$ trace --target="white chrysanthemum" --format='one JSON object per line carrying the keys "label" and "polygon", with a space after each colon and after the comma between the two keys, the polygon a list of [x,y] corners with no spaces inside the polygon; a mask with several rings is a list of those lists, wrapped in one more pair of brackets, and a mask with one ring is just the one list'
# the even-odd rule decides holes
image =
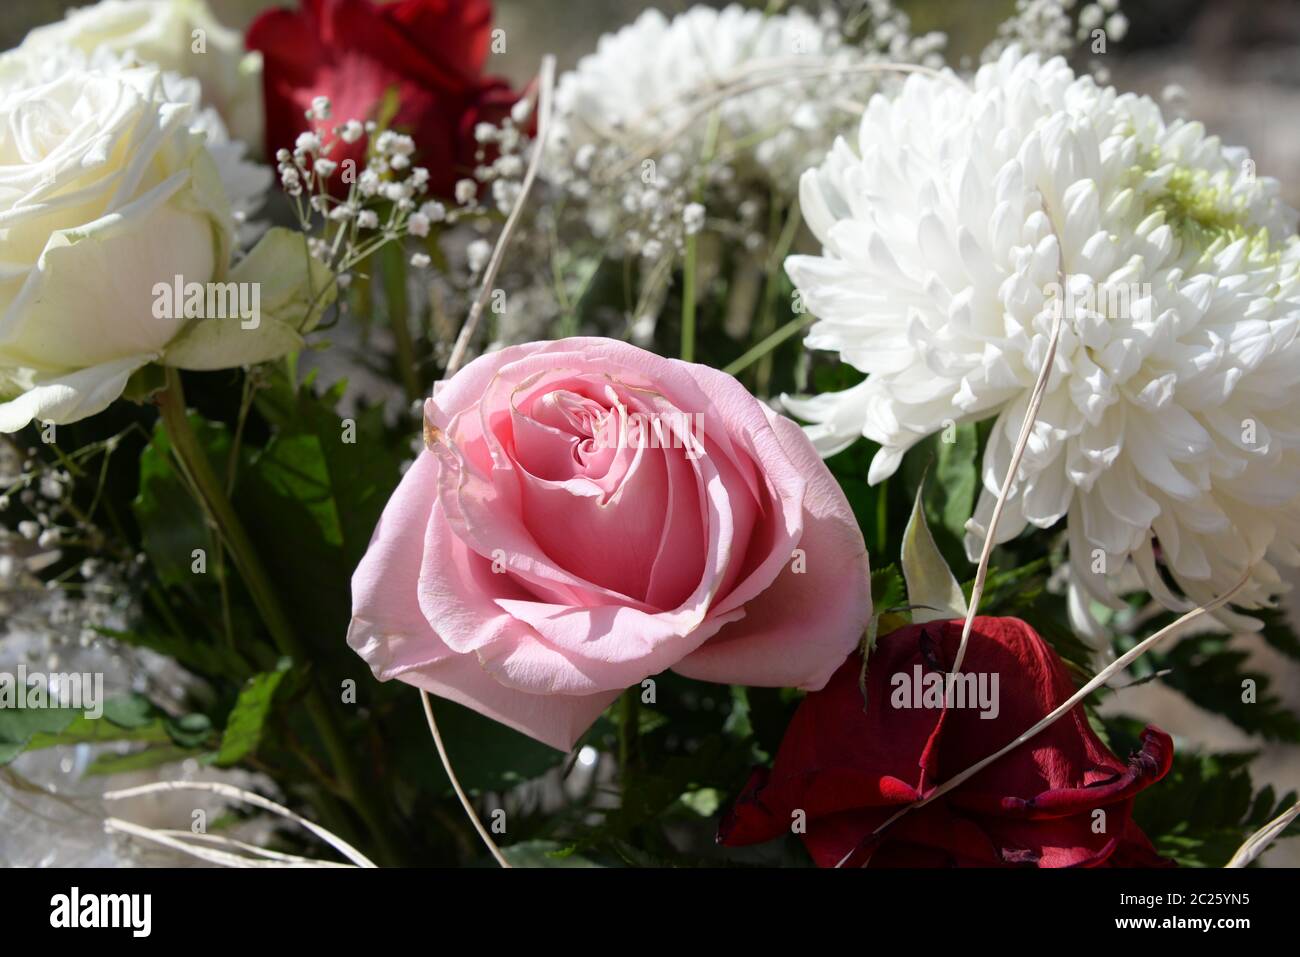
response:
{"label": "white chrysanthemum", "polygon": [[816,322],[806,342],[812,348],[836,351],[868,378],[848,391],[789,401],[826,455],[865,435],[883,446],[871,467],[872,483],[891,475],[907,448],[949,423],[997,417],[983,463],[985,486],[971,532],[980,541],[1045,356],[1055,308],[1064,308],[1064,325],[1047,391],[997,538],[1008,541],[1030,524],[1045,528],[1068,516],[1072,580],[1093,599],[1114,604],[1109,585],[1134,566],[1150,592],[1171,608],[1184,607],[1159,567],[1185,596],[1201,603],[1235,584],[1252,564],[1260,563],[1236,603],[1254,608],[1282,588],[1270,560],[1300,561],[1300,285],[1293,213],[1278,200],[1276,181],[1258,177],[1245,151],[1226,148],[1197,123],[1165,122],[1156,103],[1075,77],[1060,58],[1043,64],[1012,49],[965,84],[953,76],[909,79],[896,98],[874,97],[861,121],[856,151],[843,141],[800,182],[803,213],[824,247],[822,257],[793,256],[786,265]]}
{"label": "white chrysanthemum", "polygon": [[895,31],[861,47],[844,44],[836,17],[815,18],[796,8],[772,15],[734,5],[721,10],[699,5],[672,19],[651,8],[618,32],[601,37],[595,50],[557,82],[555,123],[548,141],[544,176],[582,202],[592,231],[636,252],[671,251],[684,237],[683,216],[702,178],[708,188],[707,203],[725,206],[729,222],[747,194],[792,198],[799,173],[822,159],[837,133],[847,130],[881,77],[859,69],[865,64],[887,60],[931,60],[944,40],[939,34],[913,38],[901,32],[896,21],[906,24],[886,3],[876,3]]}
{"label": "white chrysanthemum", "polygon": [[[576,171],[571,160],[589,146],[599,149],[611,141],[626,147],[651,145],[685,125],[689,128],[674,137],[676,150],[694,159],[703,149],[709,123],[695,117],[700,98],[766,68],[773,70],[815,63],[852,63],[855,55],[842,47],[838,29],[829,29],[799,9],[772,16],[734,5],[721,10],[699,5],[670,20],[654,8],[643,12],[633,23],[615,33],[601,37],[595,52],[582,58],[576,68],[559,78],[556,95],[557,124],[552,138],[550,170],[561,178]],[[826,86],[823,80],[764,87],[726,100],[720,106],[719,150],[729,143],[747,143],[754,165],[775,182],[791,190],[811,151],[828,148],[835,129],[844,127],[847,116],[834,117],[837,105],[828,98],[812,101],[809,94]]]}

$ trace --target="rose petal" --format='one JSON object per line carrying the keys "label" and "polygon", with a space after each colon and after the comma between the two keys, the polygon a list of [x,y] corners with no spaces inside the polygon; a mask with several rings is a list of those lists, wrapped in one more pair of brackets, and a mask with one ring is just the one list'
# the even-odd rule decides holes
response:
{"label": "rose petal", "polygon": [[860,641],[871,614],[870,575],[865,544],[850,506],[802,430],[790,420],[772,414],[773,425],[794,467],[809,477],[803,500],[803,530],[797,546],[803,553],[807,570],[797,574],[789,557],[773,584],[744,605],[745,617],[725,627],[715,637],[673,667],[679,673],[696,679],[764,686],[790,686],[813,690],[822,688]]}

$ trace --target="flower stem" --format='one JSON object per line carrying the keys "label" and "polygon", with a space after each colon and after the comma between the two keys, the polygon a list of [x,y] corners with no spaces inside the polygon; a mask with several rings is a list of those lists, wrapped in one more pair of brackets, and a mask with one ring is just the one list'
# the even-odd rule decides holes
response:
{"label": "flower stem", "polygon": [[620,701],[619,720],[619,770],[625,781],[629,771],[638,760],[639,742],[639,710],[641,687],[635,684],[624,692]]}
{"label": "flower stem", "polygon": [[[687,362],[693,362],[695,357],[696,335],[696,323],[698,232],[692,232],[686,235],[683,268],[683,293],[680,358]],[[701,159],[705,169],[712,161],[716,150],[721,121],[720,112],[714,111],[710,118]],[[695,186],[694,201],[699,204],[704,198],[705,178],[702,174]]]}
{"label": "flower stem", "polygon": [[[189,424],[180,376],[176,368],[166,367],[166,387],[158,396],[157,401],[172,448],[188,474],[218,530],[279,652],[301,665],[309,664],[310,658],[282,607],[269,577],[223,486]],[[398,855],[383,826],[387,816],[380,812],[370,793],[364,789],[338,723],[319,685],[314,681],[306,688],[305,703],[307,712],[328,752],[335,776],[375,840],[383,857],[396,862]]]}
{"label": "flower stem", "polygon": [[723,369],[726,373],[735,376],[812,323],[815,317],[810,314],[802,314],[784,324]]}
{"label": "flower stem", "polygon": [[408,401],[416,401],[424,394],[418,379],[414,346],[408,322],[408,300],[406,282],[406,268],[402,244],[397,242],[383,247],[375,253],[382,277],[385,305],[396,348],[398,369]]}
{"label": "flower stem", "polygon": [[683,292],[680,357],[685,362],[694,362],[696,331],[696,284],[697,238],[694,234],[687,237],[683,268]]}

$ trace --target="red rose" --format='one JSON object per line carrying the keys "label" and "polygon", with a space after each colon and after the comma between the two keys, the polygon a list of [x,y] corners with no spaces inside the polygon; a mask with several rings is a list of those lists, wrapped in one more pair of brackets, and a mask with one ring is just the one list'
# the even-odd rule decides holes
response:
{"label": "red rose", "polygon": [[1039,734],[931,804],[906,814],[875,838],[872,832],[901,808],[1015,739],[1076,690],[1058,656],[1025,622],[1008,618],[976,618],[963,665],[965,706],[943,707],[940,680],[950,667],[960,641],[961,620],[914,625],[881,638],[868,666],[866,708],[859,686],[861,657],[852,655],[821,691],[810,694],[797,710],[770,770],[758,769],[720,825],[719,842],[733,846],[766,841],[789,832],[803,810],[806,822],[805,844],[818,866],[1040,866],[1157,866],[1166,864],[1131,819],[1133,796],[1168,773],[1174,753],[1170,737],[1153,726],[1144,730],[1141,750],[1123,763],[1103,745],[1079,705]]}
{"label": "red rose", "polygon": [[[274,9],[261,14],[248,29],[247,46],[263,54],[267,155],[273,158],[278,148],[292,149],[299,133],[317,130],[305,117],[314,97],[327,96],[332,102],[332,118],[324,123],[326,143],[333,139],[332,128],[350,119],[373,120],[388,89],[397,88],[399,106],[391,127],[415,138],[419,162],[430,170],[430,188],[439,195],[450,195],[457,180],[471,175],[476,165],[474,127],[479,121],[498,122],[519,98],[504,80],[481,75],[489,49],[492,14],[491,0],[400,0],[379,5],[369,0],[302,0],[301,10]],[[334,161],[355,160],[357,171],[365,167],[366,137],[352,144],[337,142],[328,156]]]}

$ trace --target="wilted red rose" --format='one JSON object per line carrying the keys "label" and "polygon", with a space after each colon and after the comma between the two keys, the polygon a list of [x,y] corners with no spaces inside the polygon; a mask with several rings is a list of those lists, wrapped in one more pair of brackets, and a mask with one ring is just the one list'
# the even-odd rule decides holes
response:
{"label": "wilted red rose", "polygon": [[[499,122],[519,97],[503,79],[482,76],[491,41],[492,6],[489,0],[408,0],[379,4],[366,0],[301,0],[300,10],[274,9],[261,14],[248,28],[247,47],[262,52],[268,157],[281,148],[292,149],[299,133],[317,130],[304,116],[317,95],[331,99],[332,117],[326,124],[326,143],[334,139],[330,130],[349,119],[375,120],[388,89],[398,91],[398,110],[390,126],[415,138],[418,162],[430,169],[430,188],[439,195],[450,195],[457,180],[471,175],[476,164],[474,128],[478,122]],[[352,158],[358,171],[365,167],[366,137],[354,143],[336,142],[328,157],[337,163]]]}
{"label": "wilted red rose", "polygon": [[900,809],[1013,740],[1064,701],[1076,690],[1058,656],[1025,622],[1011,618],[976,618],[963,665],[964,683],[943,706],[942,676],[949,670],[960,642],[961,620],[914,625],[882,637],[870,659],[865,707],[859,683],[861,657],[852,655],[821,691],[810,694],[796,711],[771,770],[757,770],[719,828],[719,842],[730,845],[752,844],[788,834],[804,812],[804,843],[819,866],[1124,866],[1166,865],[1131,818],[1133,796],[1168,773],[1173,754],[1171,737],[1153,726],[1143,732],[1141,750],[1122,762],[1096,737],[1080,705],[1033,738],[931,804],[906,814],[875,838],[872,832]]}

